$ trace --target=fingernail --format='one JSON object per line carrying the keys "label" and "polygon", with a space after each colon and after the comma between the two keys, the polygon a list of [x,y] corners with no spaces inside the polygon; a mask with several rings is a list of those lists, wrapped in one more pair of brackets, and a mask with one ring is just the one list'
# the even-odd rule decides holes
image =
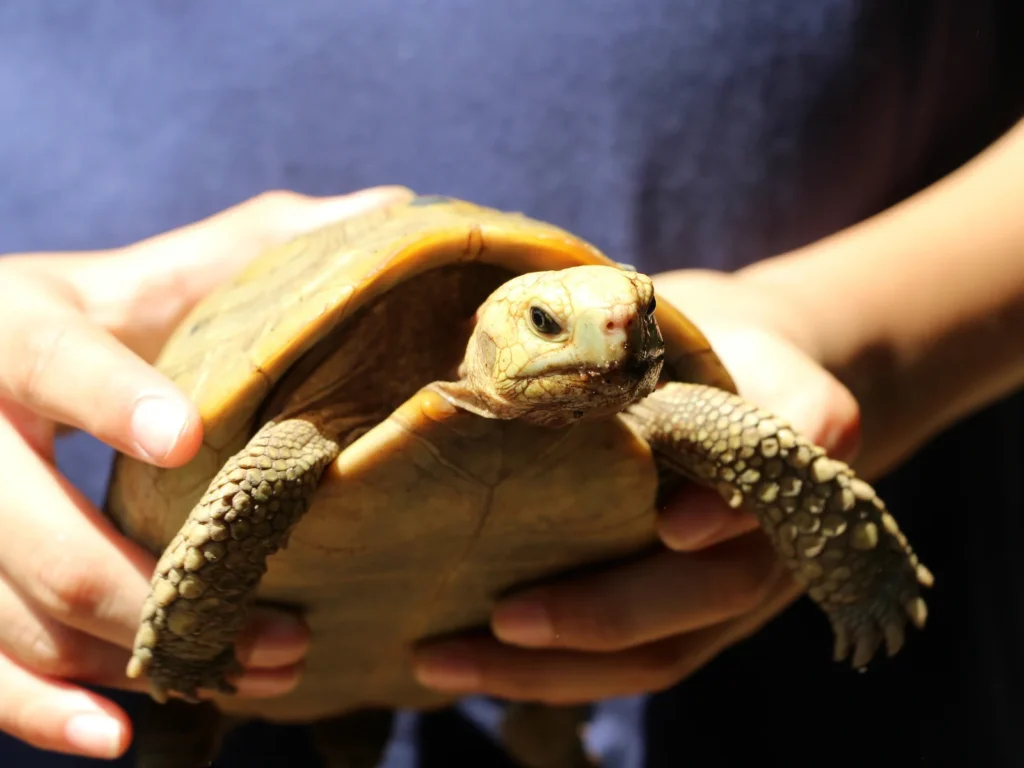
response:
{"label": "fingernail", "polygon": [[306,655],[309,645],[309,634],[305,626],[296,619],[285,616],[278,616],[271,620],[261,623],[247,659],[247,666],[253,667],[272,668],[294,663]]}
{"label": "fingernail", "polygon": [[556,637],[550,615],[543,604],[535,600],[510,601],[495,609],[493,621],[494,633],[503,641],[520,645],[533,647],[550,645]]}
{"label": "fingernail", "polygon": [[481,677],[479,669],[473,661],[462,655],[452,652],[439,652],[421,660],[414,666],[414,674],[419,683],[426,687],[448,692],[467,692],[479,688]]}
{"label": "fingernail", "polygon": [[117,720],[106,715],[97,713],[84,713],[71,716],[65,726],[65,737],[75,749],[98,758],[116,758],[120,753],[124,735],[122,726]]}
{"label": "fingernail", "polygon": [[131,430],[138,450],[146,456],[155,460],[161,460],[167,457],[174,448],[187,424],[188,416],[187,410],[179,401],[161,396],[144,396],[137,402],[131,418]]}
{"label": "fingernail", "polygon": [[688,551],[699,549],[702,544],[712,539],[725,525],[727,518],[724,514],[716,512],[688,512],[677,511],[664,514],[658,520],[658,533],[663,542],[670,548],[675,550]]}

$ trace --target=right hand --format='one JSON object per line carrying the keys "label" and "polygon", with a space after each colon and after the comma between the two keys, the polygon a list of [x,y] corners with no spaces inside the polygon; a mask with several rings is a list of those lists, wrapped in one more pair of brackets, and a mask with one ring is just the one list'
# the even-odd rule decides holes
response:
{"label": "right hand", "polygon": [[[381,188],[341,197],[317,199],[289,193],[264,194],[193,225],[116,250],[81,254],[24,254],[0,258],[0,490],[0,729],[39,748],[99,758],[115,758],[125,751],[131,739],[130,721],[122,709],[82,684],[146,691],[146,682],[129,680],[124,672],[156,560],[127,539],[60,474],[54,463],[54,437],[63,427],[84,430],[118,450],[163,468],[182,465],[194,456],[202,442],[202,425],[194,405],[150,364],[175,326],[200,298],[231,277],[264,248],[324,224],[409,197],[407,189]],[[257,610],[238,650],[247,672],[238,680],[239,696],[276,696],[295,687],[308,643],[308,630],[288,613]]]}

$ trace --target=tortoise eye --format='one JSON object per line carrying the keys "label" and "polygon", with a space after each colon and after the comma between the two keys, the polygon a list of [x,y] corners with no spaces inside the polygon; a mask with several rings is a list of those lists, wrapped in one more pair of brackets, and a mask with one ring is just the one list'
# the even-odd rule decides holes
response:
{"label": "tortoise eye", "polygon": [[652,298],[647,308],[646,313],[647,316],[650,317],[654,315],[657,305],[656,298],[652,296]]}
{"label": "tortoise eye", "polygon": [[536,330],[545,335],[554,335],[558,333],[562,330],[560,325],[553,319],[549,313],[539,307],[531,307],[530,312],[530,318],[532,323]]}

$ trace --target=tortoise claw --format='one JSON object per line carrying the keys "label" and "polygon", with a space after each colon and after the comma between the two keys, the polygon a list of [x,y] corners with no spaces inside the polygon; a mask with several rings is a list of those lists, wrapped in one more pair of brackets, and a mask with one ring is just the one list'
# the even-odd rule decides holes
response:
{"label": "tortoise claw", "polygon": [[905,600],[902,604],[896,603],[881,611],[876,602],[874,610],[865,610],[863,605],[857,607],[850,605],[835,610],[830,619],[834,636],[834,650],[833,657],[836,662],[843,662],[852,654],[851,666],[856,669],[862,669],[870,663],[883,643],[888,657],[897,655],[905,644],[908,620],[919,628],[923,628],[926,617],[926,608],[924,600],[918,596]]}
{"label": "tortoise claw", "polygon": [[837,662],[842,662],[849,656],[851,645],[850,634],[845,624],[833,621],[834,645],[833,659]]}
{"label": "tortoise claw", "polygon": [[208,690],[230,695],[237,693],[237,687],[228,679],[245,671],[235,656],[233,650],[229,649],[218,657],[205,663],[183,662],[172,657],[151,656],[141,659],[135,656],[129,664],[128,677],[135,678],[145,676],[149,677],[150,697],[161,705],[174,696],[190,703],[201,703],[200,690]]}
{"label": "tortoise claw", "polygon": [[909,618],[918,629],[923,629],[927,619],[927,606],[923,598],[918,596],[908,600],[904,607]]}
{"label": "tortoise claw", "polygon": [[904,624],[901,622],[889,622],[884,625],[883,631],[885,642],[886,652],[889,657],[895,656],[903,647],[905,640],[905,635]]}
{"label": "tortoise claw", "polygon": [[169,692],[167,688],[155,681],[151,681],[150,686],[150,697],[156,702],[160,704],[166,704],[169,699]]}
{"label": "tortoise claw", "polygon": [[875,655],[882,642],[882,635],[875,626],[869,626],[861,631],[857,637],[856,644],[853,655],[852,666],[856,669],[860,669],[867,666]]}

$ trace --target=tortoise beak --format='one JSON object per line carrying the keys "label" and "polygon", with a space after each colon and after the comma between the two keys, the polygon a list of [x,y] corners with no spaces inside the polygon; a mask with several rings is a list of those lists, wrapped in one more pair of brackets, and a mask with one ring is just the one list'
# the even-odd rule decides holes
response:
{"label": "tortoise beak", "polygon": [[659,348],[651,353],[631,357],[624,369],[626,374],[630,380],[635,382],[636,394],[638,398],[642,398],[653,392],[660,377],[664,361],[664,348]]}
{"label": "tortoise beak", "polygon": [[663,338],[654,316],[650,314],[640,318],[630,330],[628,342],[629,357],[624,367],[627,376],[637,382],[638,396],[643,397],[654,390],[663,368],[665,351]]}
{"label": "tortoise beak", "polygon": [[631,357],[625,365],[625,370],[632,378],[641,379],[653,372],[659,374],[664,361],[664,352],[662,348],[652,353]]}

